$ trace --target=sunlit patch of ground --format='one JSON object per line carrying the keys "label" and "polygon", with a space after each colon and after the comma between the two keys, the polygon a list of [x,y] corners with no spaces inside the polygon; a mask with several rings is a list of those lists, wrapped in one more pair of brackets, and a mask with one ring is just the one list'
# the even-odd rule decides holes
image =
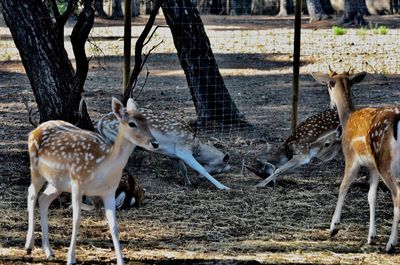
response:
{"label": "sunlit patch of ground", "polygon": [[[341,230],[335,238],[330,238],[328,230],[343,170],[342,156],[324,165],[311,165],[279,178],[276,187],[257,191],[253,186],[261,180],[247,171],[245,166],[252,161],[267,142],[277,146],[290,134],[292,31],[285,20],[260,17],[220,18],[211,16],[204,19],[217,62],[232,97],[242,112],[255,126],[246,130],[231,130],[199,135],[203,138],[219,137],[218,147],[230,154],[232,171],[215,177],[234,190],[227,192],[220,192],[207,182],[199,180],[194,172],[189,171],[194,187],[185,187],[183,179],[172,169],[170,161],[163,156],[146,153],[141,168],[129,162],[128,170],[139,178],[141,184],[146,190],[145,202],[141,208],[118,212],[120,237],[125,257],[130,264],[225,264],[289,263],[326,264],[395,264],[400,262],[399,251],[392,255],[384,254],[383,249],[388,239],[392,220],[392,205],[389,192],[382,186],[378,192],[377,225],[377,244],[373,246],[366,245],[369,215],[367,198],[368,178],[362,172],[349,192],[344,209]],[[34,99],[29,83],[6,28],[2,26],[0,30],[0,125],[0,263],[7,264],[47,263],[40,248],[41,242],[39,219],[36,219],[36,247],[29,257],[23,249],[27,226],[26,198],[29,181],[29,165],[26,144],[27,134],[32,129],[21,97],[27,97],[34,108]],[[400,79],[398,42],[389,41],[400,36],[397,28],[390,28],[389,36],[371,35],[358,36],[353,28],[345,36],[333,36],[328,25],[317,30],[311,29],[304,30],[300,84],[299,120],[328,107],[329,102],[326,89],[314,81],[308,74],[313,71],[327,71],[328,63],[339,71],[352,66],[356,71],[367,70],[370,74],[363,83],[354,87],[355,103],[360,106],[399,104]],[[167,28],[161,28],[148,47],[162,40],[166,41],[150,56],[147,66],[150,72],[149,80],[138,101],[139,105],[180,114],[191,122],[195,117],[193,103]],[[94,121],[110,110],[110,98],[120,94],[122,79],[122,22],[98,20],[92,36],[102,53],[88,46],[88,53],[100,55],[92,60],[85,91],[89,113]],[[84,213],[78,238],[77,259],[84,264],[106,264],[115,260],[107,225],[101,212]],[[50,211],[50,241],[56,252],[55,264],[64,264],[71,233],[71,209],[61,207],[57,200]],[[134,41],[143,26],[145,19],[134,23]],[[112,27],[105,27],[108,22]]]}

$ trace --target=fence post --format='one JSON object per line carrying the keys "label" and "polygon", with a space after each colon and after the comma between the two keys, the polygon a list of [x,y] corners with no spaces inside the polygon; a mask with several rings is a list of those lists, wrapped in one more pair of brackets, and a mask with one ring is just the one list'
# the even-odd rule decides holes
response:
{"label": "fence post", "polygon": [[294,45],[293,68],[293,79],[292,102],[292,111],[291,124],[292,132],[296,128],[297,122],[298,107],[299,89],[299,79],[300,57],[300,51],[301,29],[301,8],[302,0],[296,0],[295,15],[294,39]]}
{"label": "fence post", "polygon": [[122,95],[126,94],[125,93],[126,86],[128,82],[130,75],[130,71],[131,49],[131,15],[132,17],[131,8],[131,0],[125,0],[124,7],[125,8],[124,13],[124,69],[123,80]]}

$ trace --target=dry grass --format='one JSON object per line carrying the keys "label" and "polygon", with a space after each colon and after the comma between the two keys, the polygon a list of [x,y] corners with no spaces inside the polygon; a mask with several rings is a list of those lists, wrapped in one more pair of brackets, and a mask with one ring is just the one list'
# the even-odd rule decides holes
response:
{"label": "dry grass", "polygon": [[[129,163],[128,169],[137,176],[146,190],[146,198],[142,208],[118,212],[120,236],[124,254],[130,264],[274,264],[278,263],[329,264],[399,264],[399,254],[387,255],[381,252],[388,238],[392,217],[392,206],[389,193],[382,185],[378,194],[377,225],[378,245],[370,246],[366,244],[368,229],[368,179],[362,173],[352,187],[344,207],[342,229],[335,238],[330,238],[327,231],[334,208],[343,167],[342,157],[323,165],[312,165],[280,178],[276,187],[257,191],[253,187],[260,179],[242,169],[244,165],[250,162],[267,141],[278,145],[289,133],[291,75],[289,29],[272,29],[269,25],[281,25],[282,21],[276,21],[260,18],[234,18],[220,21],[215,17],[206,17],[207,27],[217,60],[231,94],[248,119],[256,125],[248,131],[230,131],[201,136],[215,136],[221,139],[221,148],[231,154],[233,171],[216,178],[234,189],[227,192],[218,191],[207,182],[197,180],[196,175],[190,172],[194,187],[184,187],[183,181],[171,168],[169,160],[159,155],[146,155],[141,168]],[[19,61],[2,60],[0,74],[0,140],[0,263],[10,264],[47,263],[40,248],[40,232],[36,233],[36,247],[29,257],[23,249],[27,226],[26,193],[29,182],[29,166],[25,142],[30,128],[20,96],[33,98],[27,78]],[[301,81],[300,114],[301,119],[326,107],[328,103],[327,91],[305,74],[319,69],[324,70],[329,62],[338,68],[346,68],[350,64],[357,69],[365,69],[377,74],[369,76],[363,84],[354,88],[357,105],[398,104],[399,76],[383,73],[384,66],[392,62],[393,66],[388,73],[399,74],[398,49],[387,40],[368,40],[351,45],[350,39],[338,39],[329,35],[321,41],[309,41],[330,32],[330,25],[320,31],[306,30],[304,54]],[[186,82],[172,47],[167,38],[166,45],[149,59],[150,79],[138,104],[180,113],[189,119],[194,119],[194,112]],[[91,116],[95,120],[109,111],[110,97],[119,93],[121,74],[120,41],[97,40],[107,56],[100,58],[101,65],[92,62],[86,87],[86,96]],[[107,225],[101,212],[84,213],[82,221],[77,252],[80,264],[105,264],[115,261]],[[50,264],[65,263],[71,228],[71,209],[60,207],[61,202],[56,202],[51,209],[50,223],[51,243],[56,251],[56,258]],[[99,28],[98,35],[107,34],[118,36],[121,27]],[[0,47],[6,47],[12,59],[16,59],[12,42],[8,39],[0,42]],[[397,29],[390,29],[391,39],[399,37]],[[167,30],[159,32],[158,39],[167,35]],[[383,46],[383,50],[376,55],[372,52]],[[375,67],[376,71],[366,67],[365,62]],[[222,44],[232,45],[232,49],[224,48]],[[41,230],[37,218],[36,231]],[[5,34],[4,28],[0,28],[1,34]]]}

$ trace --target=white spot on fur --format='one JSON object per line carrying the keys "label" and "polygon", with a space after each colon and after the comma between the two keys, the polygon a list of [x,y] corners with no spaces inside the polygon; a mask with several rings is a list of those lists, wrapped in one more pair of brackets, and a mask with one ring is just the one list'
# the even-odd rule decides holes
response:
{"label": "white spot on fur", "polygon": [[103,156],[98,158],[97,157],[96,162],[97,164],[101,163],[105,158],[105,156]]}

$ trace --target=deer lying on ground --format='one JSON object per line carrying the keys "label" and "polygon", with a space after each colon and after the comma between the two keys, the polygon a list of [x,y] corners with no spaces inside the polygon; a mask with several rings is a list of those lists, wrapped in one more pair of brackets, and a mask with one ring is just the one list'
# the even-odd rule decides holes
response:
{"label": "deer lying on ground", "polygon": [[[229,154],[224,154],[212,145],[202,143],[194,134],[191,128],[184,120],[165,113],[157,112],[141,107],[140,111],[148,121],[150,130],[159,143],[159,147],[156,152],[169,156],[178,170],[184,177],[186,185],[190,185],[191,183],[187,175],[187,170],[185,163],[210,181],[219,189],[229,189],[227,187],[216,180],[210,174],[220,173],[225,172],[231,168],[228,164]],[[101,118],[97,124],[97,131],[103,136],[112,142],[115,141],[118,130],[119,121],[110,113]]]}
{"label": "deer lying on ground", "polygon": [[[119,184],[117,188],[115,196],[116,198],[116,209],[119,210],[135,207],[139,208],[142,204],[145,196],[145,191],[139,184],[137,178],[129,173],[128,171],[124,170]],[[91,211],[98,209],[102,209],[104,206],[101,197],[84,197],[82,204],[82,210]]]}
{"label": "deer lying on ground", "polygon": [[386,252],[393,252],[397,243],[398,231],[398,225],[400,217],[400,187],[396,179],[400,174],[400,126],[399,122],[400,118],[400,109],[393,107],[355,109],[351,97],[351,86],[360,82],[365,78],[366,72],[351,75],[347,72],[340,74],[331,71],[330,74],[313,73],[313,77],[320,83],[327,85],[331,101],[337,108],[339,116],[343,129],[342,147],[345,160],[345,170],[342,182],[340,186],[337,205],[330,226],[330,232],[332,236],[338,234],[338,226],[340,222],[342,207],[350,185],[354,180],[361,166],[366,166],[370,173],[370,186],[368,197],[370,212],[370,219],[368,239],[369,244],[374,243],[376,235],[375,218],[376,196],[379,179],[380,176],[390,190],[394,206],[394,215],[390,238],[386,246]]}
{"label": "deer lying on ground", "polygon": [[52,201],[63,192],[70,192],[72,196],[73,220],[72,238],[68,253],[68,259],[67,264],[76,264],[75,252],[77,233],[80,222],[81,199],[83,195],[92,196],[98,196],[102,198],[116,254],[118,264],[120,265],[124,263],[118,237],[118,230],[115,212],[115,193],[121,178],[122,172],[133,149],[138,145],[148,150],[153,150],[157,148],[158,144],[150,131],[146,120],[138,110],[133,100],[129,100],[126,111],[121,103],[113,97],[112,104],[113,112],[119,122],[118,134],[114,145],[111,145],[94,132],[86,131],[64,121],[49,121],[43,123],[30,133],[28,144],[30,157],[31,183],[28,192],[28,204],[29,224],[25,247],[29,253],[34,245],[34,207],[39,192],[43,184],[47,181],[48,185],[39,199],[42,234],[42,247],[47,258],[51,258],[54,254],[49,244],[48,231],[48,208]]}
{"label": "deer lying on ground", "polygon": [[261,153],[257,160],[257,165],[248,168],[261,177],[266,179],[259,183],[256,187],[264,187],[272,181],[275,183],[277,177],[280,175],[309,163],[315,158],[322,162],[328,161],[334,158],[340,150],[341,140],[341,131],[339,119],[336,110],[326,110],[310,117],[298,125],[294,131],[276,152],[272,152],[269,145]]}

